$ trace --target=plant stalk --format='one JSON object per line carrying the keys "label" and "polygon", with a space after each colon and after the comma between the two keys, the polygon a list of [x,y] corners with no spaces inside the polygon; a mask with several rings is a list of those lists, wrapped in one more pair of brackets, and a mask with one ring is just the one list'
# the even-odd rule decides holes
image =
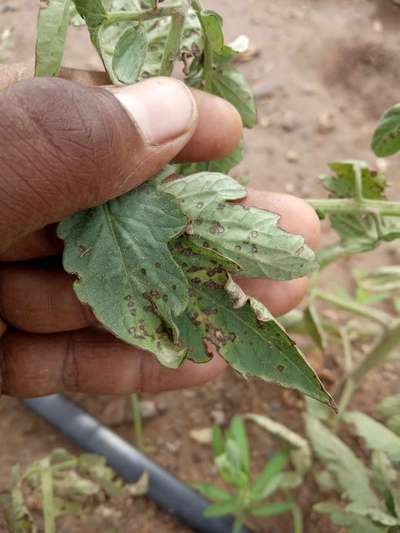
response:
{"label": "plant stalk", "polygon": [[342,386],[341,397],[339,404],[341,408],[342,412],[347,408],[354,393],[369,372],[387,361],[395,348],[400,346],[400,320],[396,320],[393,324],[382,336],[375,346],[365,357],[350,373],[346,378]]}
{"label": "plant stalk", "polygon": [[131,395],[132,408],[133,422],[133,429],[135,437],[135,443],[138,449],[142,451],[145,449],[144,436],[143,427],[143,423],[140,408],[140,400],[139,395],[135,393]]}
{"label": "plant stalk", "polygon": [[361,201],[354,199],[307,199],[306,201],[317,211],[327,214],[354,214],[358,213],[363,214],[379,214],[383,216],[387,216],[400,217],[400,202],[393,202],[378,200],[361,199],[363,200]]}
{"label": "plant stalk", "polygon": [[393,321],[391,316],[383,311],[364,305],[358,303],[351,300],[348,300],[320,290],[315,290],[313,293],[313,297],[317,298],[327,303],[356,315],[369,319],[379,324],[385,328],[389,328]]}
{"label": "plant stalk", "polygon": [[183,8],[182,5],[177,5],[173,6],[162,6],[155,8],[148,9],[141,11],[135,12],[127,11],[123,11],[107,12],[107,21],[111,24],[116,22],[133,21],[137,21],[137,22],[149,20],[157,18],[170,17],[174,17],[180,15],[185,16],[186,11],[186,7]]}
{"label": "plant stalk", "polygon": [[164,51],[163,57],[160,70],[160,76],[171,76],[173,69],[175,60],[179,53],[187,10],[174,15],[172,18],[168,37]]}

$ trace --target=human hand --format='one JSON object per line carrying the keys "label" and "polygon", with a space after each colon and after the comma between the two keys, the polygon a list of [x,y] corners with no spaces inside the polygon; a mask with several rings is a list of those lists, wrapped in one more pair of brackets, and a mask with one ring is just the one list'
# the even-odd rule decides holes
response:
{"label": "human hand", "polygon": [[[15,82],[19,78],[29,76],[29,71],[21,67],[7,67],[0,72],[0,144],[0,317],[0,389],[3,393],[15,396],[30,397],[65,391],[76,391],[101,394],[125,394],[140,390],[155,391],[194,386],[215,378],[226,366],[218,356],[201,366],[186,361],[177,371],[163,367],[148,353],[124,344],[100,328],[90,310],[79,302],[73,291],[74,278],[63,271],[61,261],[62,243],[56,238],[55,223],[74,212],[100,204],[137,186],[157,172],[170,160],[195,161],[218,159],[232,151],[239,141],[242,127],[239,115],[228,102],[199,91],[190,91],[180,82],[169,78],[153,79],[111,92],[103,88],[89,88],[68,80],[42,78]],[[281,226],[290,232],[302,234],[309,245],[315,248],[319,235],[319,224],[316,214],[305,202],[289,195],[250,190],[245,203],[281,214]],[[246,292],[260,300],[276,315],[288,312],[304,297],[307,279],[279,282],[253,279],[240,281]],[[101,74],[65,71],[64,76],[86,83],[103,83]]]}

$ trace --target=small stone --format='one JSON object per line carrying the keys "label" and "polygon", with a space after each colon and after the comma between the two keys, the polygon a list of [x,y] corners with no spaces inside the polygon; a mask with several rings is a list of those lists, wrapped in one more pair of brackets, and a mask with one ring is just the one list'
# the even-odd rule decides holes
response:
{"label": "small stone", "polygon": [[271,123],[270,118],[266,116],[262,116],[259,121],[259,123],[261,127],[266,129],[266,128],[270,127]]}
{"label": "small stone", "polygon": [[289,183],[285,184],[285,191],[290,194],[294,192],[295,188],[295,187],[293,183]]}
{"label": "small stone", "polygon": [[377,33],[382,33],[383,31],[383,24],[381,20],[377,19],[375,19],[372,24],[373,31],[374,31]]}
{"label": "small stone", "polygon": [[284,114],[281,124],[281,126],[284,131],[291,132],[298,128],[299,124],[299,122],[297,119],[296,115],[291,111],[286,111]]}
{"label": "small stone", "polygon": [[153,418],[158,415],[158,411],[156,405],[153,401],[146,401],[146,400],[140,402],[140,412],[143,419],[149,419]]}
{"label": "small stone", "polygon": [[182,442],[179,440],[175,440],[177,441],[169,441],[165,442],[165,446],[169,452],[174,454],[178,453],[182,446]]}
{"label": "small stone", "polygon": [[161,399],[157,401],[157,409],[160,414],[164,414],[168,409],[168,404],[166,400],[162,399]]}
{"label": "small stone", "polygon": [[212,441],[212,428],[201,428],[203,429],[199,429],[191,430],[189,434],[191,438],[191,439],[200,444],[205,445],[210,444]]}
{"label": "small stone", "polygon": [[214,422],[219,425],[225,425],[227,418],[226,414],[224,411],[220,410],[213,410],[211,413],[211,417]]}
{"label": "small stone", "polygon": [[183,390],[182,394],[183,394],[184,397],[189,398],[194,398],[196,396],[196,392],[192,390]]}
{"label": "small stone", "polygon": [[286,154],[286,158],[289,163],[294,163],[298,162],[299,158],[299,154],[294,150],[289,150]]}
{"label": "small stone", "polygon": [[335,121],[335,117],[333,113],[331,112],[325,112],[320,115],[320,116],[318,120],[318,132],[321,134],[326,134],[330,133],[335,130],[336,126]]}

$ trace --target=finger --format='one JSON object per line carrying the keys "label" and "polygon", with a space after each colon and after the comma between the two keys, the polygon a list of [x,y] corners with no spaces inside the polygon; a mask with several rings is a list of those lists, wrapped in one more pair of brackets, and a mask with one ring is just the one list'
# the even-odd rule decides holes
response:
{"label": "finger", "polygon": [[0,248],[5,249],[16,239],[79,210],[97,205],[126,192],[157,172],[180,152],[193,134],[197,123],[197,107],[191,93],[182,82],[166,78],[153,78],[129,87],[121,88],[115,96],[105,89],[89,89],[78,84],[58,79],[39,78],[20,82],[0,93],[0,231],[3,239]]}
{"label": "finger", "polygon": [[18,332],[7,332],[2,340],[0,358],[3,381],[3,394],[20,397],[28,397],[41,396],[61,392],[81,392],[93,394],[128,394],[141,391],[154,392],[184,388],[202,384],[218,376],[224,369],[226,365],[220,357],[216,356],[208,363],[200,365],[186,361],[179,369],[169,369],[160,365],[154,356],[148,353],[131,347],[115,339],[110,335],[101,331],[85,330],[68,334],[45,335],[41,336],[26,334]]}
{"label": "finger", "polygon": [[[39,333],[50,333],[85,328],[95,323],[95,319],[87,307],[79,303],[73,292],[74,278],[59,270],[34,267],[27,265],[3,265],[0,269],[0,314],[8,323],[22,330]],[[316,248],[319,237],[319,221],[313,210],[304,201],[289,195],[250,190],[246,204],[270,210],[281,214],[280,226],[288,231],[295,233],[300,231],[309,245]],[[262,279],[238,279],[245,292],[263,302],[274,315],[281,315],[298,305],[307,290],[307,279],[303,279],[280,282]]]}
{"label": "finger", "polygon": [[[265,209],[281,215],[279,223],[280,227],[288,232],[302,235],[309,246],[314,249],[318,247],[320,236],[320,223],[317,215],[311,206],[299,198],[290,195],[261,191],[250,190],[244,204]],[[238,278],[238,282],[246,293],[262,302],[276,316],[283,315],[299,305],[307,292],[308,284],[307,278],[284,281],[276,281],[261,279],[250,279]]]}

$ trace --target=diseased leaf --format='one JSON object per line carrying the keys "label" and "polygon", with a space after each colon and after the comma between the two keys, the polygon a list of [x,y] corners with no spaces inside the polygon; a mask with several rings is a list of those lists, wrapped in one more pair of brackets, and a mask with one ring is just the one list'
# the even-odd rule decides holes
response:
{"label": "diseased leaf", "polygon": [[264,429],[269,433],[278,438],[284,443],[290,446],[290,459],[299,474],[304,475],[310,468],[312,463],[311,450],[307,440],[302,437],[285,426],[266,416],[249,413],[245,415],[245,419],[252,421]]}
{"label": "diseased leaf", "polygon": [[308,415],[305,416],[306,426],[306,433],[317,456],[326,467],[330,471],[335,474],[342,492],[343,497],[366,506],[379,507],[379,501],[370,487],[369,480],[368,471],[361,461],[356,457],[350,448],[335,435],[328,430],[320,421]]}
{"label": "diseased leaf", "polygon": [[141,25],[136,28],[129,27],[121,36],[118,41],[113,54],[112,67],[115,74],[119,81],[124,84],[132,84],[139,78],[145,59],[148,45],[145,31]]}
{"label": "diseased leaf", "polygon": [[372,148],[375,154],[379,157],[387,157],[397,153],[400,149],[400,104],[397,104],[384,113],[384,114],[380,120],[373,137],[372,144]]}
{"label": "diseased leaf", "polygon": [[71,0],[48,0],[47,4],[41,5],[39,12],[37,31],[35,76],[56,76],[60,70],[64,49],[70,14]]}
{"label": "diseased leaf", "polygon": [[226,202],[230,200],[243,199],[246,195],[246,189],[230,177],[216,173],[201,173],[168,182],[162,186],[162,190],[174,195],[191,223],[187,231],[192,242],[199,246],[213,249],[236,263],[241,267],[244,277],[266,277],[278,280],[298,278],[316,269],[317,264],[314,252],[306,245],[302,236],[289,234],[279,227],[279,216],[271,212]]}
{"label": "diseased leaf", "polygon": [[172,196],[158,191],[154,182],[149,182],[124,195],[101,206],[78,213],[61,222],[57,234],[65,241],[64,266],[67,272],[78,275],[74,288],[79,299],[90,305],[99,321],[117,336],[126,342],[155,353],[165,365],[177,367],[185,354],[185,350],[173,343],[166,324],[171,328],[176,341],[179,333],[174,324],[174,314],[181,314],[188,303],[188,283],[182,270],[175,262],[168,248],[168,242],[184,230],[186,221]]}
{"label": "diseased leaf", "polygon": [[[331,403],[331,399],[295,344],[263,305],[254,299],[248,299],[241,290],[229,277],[223,269],[216,267],[212,261],[207,263],[204,257],[194,251],[188,246],[184,246],[185,241],[180,238],[180,245],[174,248],[174,256],[185,271],[190,281],[190,299],[188,307],[183,317],[176,317],[176,323],[180,331],[183,344],[189,347],[188,358],[198,361],[207,359],[209,346],[213,345],[220,355],[234,368],[244,374],[254,375],[285,386],[292,387],[325,403]],[[202,343],[194,343],[193,339],[203,339]]]}
{"label": "diseased leaf", "polygon": [[363,413],[354,411],[344,415],[344,419],[346,422],[354,424],[358,435],[365,440],[366,446],[374,450],[383,451],[393,462],[400,462],[400,437],[385,427],[384,425],[368,416]]}

